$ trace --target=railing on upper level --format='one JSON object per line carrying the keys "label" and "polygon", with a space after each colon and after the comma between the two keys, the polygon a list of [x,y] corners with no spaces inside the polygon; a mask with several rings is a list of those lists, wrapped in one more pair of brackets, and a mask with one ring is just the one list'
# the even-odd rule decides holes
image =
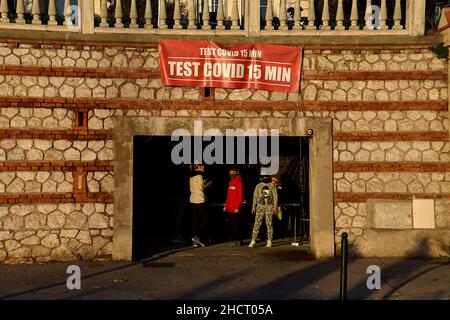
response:
{"label": "railing on upper level", "polygon": [[282,36],[321,35],[409,35],[414,36],[423,35],[425,30],[425,0],[0,0],[0,29],[21,29],[51,31],[68,31],[88,34],[101,33],[162,34],[257,36],[278,35]]}

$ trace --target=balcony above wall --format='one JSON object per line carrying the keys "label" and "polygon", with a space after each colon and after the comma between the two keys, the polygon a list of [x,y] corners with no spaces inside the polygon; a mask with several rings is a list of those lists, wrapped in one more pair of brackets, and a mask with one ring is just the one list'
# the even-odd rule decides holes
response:
{"label": "balcony above wall", "polygon": [[89,35],[98,34],[121,35],[163,35],[205,37],[265,37],[302,38],[358,36],[376,38],[380,36],[423,36],[425,29],[425,0],[260,0],[120,0],[0,0],[0,29],[20,30],[46,32],[79,33]]}

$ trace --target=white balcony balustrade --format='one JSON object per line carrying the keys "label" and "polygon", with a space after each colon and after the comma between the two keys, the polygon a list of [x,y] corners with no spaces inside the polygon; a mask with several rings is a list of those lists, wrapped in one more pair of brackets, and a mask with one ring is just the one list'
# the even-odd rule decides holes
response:
{"label": "white balcony balustrade", "polygon": [[1,29],[28,30],[53,31],[80,32],[81,28],[81,10],[77,0],[0,0],[0,13],[1,11],[0,26]]}
{"label": "white balcony balustrade", "polygon": [[95,33],[145,33],[196,34],[233,34],[245,36],[245,20],[244,16],[246,1],[242,0],[121,0],[100,0],[97,10],[100,14],[96,19]]}
{"label": "white balcony balustrade", "polygon": [[422,36],[425,31],[425,0],[0,0],[0,29],[22,29],[31,30],[76,32],[88,34],[101,33],[169,34],[190,35],[232,35],[248,37],[280,36],[325,35],[345,36],[350,35],[399,35]]}
{"label": "white balcony balustrade", "polygon": [[[423,35],[425,17],[423,13],[425,9],[425,1],[419,0],[342,0],[260,0],[261,16],[265,18],[261,22],[261,35],[299,35],[303,34],[326,35],[409,35]],[[417,20],[418,16],[423,20]]]}

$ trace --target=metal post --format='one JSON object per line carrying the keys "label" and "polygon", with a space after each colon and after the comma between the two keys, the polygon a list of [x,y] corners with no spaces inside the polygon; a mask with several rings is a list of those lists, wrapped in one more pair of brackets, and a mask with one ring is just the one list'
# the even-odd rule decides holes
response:
{"label": "metal post", "polygon": [[341,253],[340,274],[340,300],[347,300],[347,264],[348,256],[347,258],[348,252],[348,234],[344,232],[341,236]]}

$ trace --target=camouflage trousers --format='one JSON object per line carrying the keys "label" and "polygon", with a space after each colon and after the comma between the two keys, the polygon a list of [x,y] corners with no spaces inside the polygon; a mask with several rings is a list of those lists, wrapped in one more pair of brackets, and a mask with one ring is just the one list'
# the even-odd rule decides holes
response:
{"label": "camouflage trousers", "polygon": [[273,215],[272,206],[258,206],[256,209],[256,214],[255,221],[252,234],[252,241],[256,241],[264,216],[265,218],[267,233],[268,240],[272,241],[273,235],[273,228],[272,221]]}

